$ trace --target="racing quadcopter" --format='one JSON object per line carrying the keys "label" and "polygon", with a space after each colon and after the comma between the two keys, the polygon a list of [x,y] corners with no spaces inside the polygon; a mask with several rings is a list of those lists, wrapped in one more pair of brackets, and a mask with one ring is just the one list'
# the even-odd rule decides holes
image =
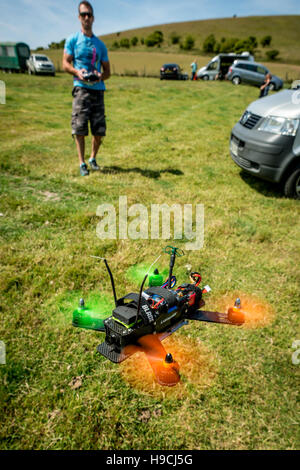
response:
{"label": "racing quadcopter", "polygon": [[240,299],[236,299],[234,306],[229,308],[227,313],[203,310],[205,303],[202,295],[212,290],[207,286],[200,288],[201,276],[198,272],[190,272],[190,283],[183,283],[176,288],[176,278],[173,274],[176,256],[180,257],[184,254],[182,250],[168,245],[163,251],[170,255],[169,274],[167,280],[161,285],[157,285],[157,280],[160,276],[157,270],[153,271],[155,275],[150,277],[149,287],[144,290],[145,283],[151,268],[156,261],[150,267],[141,284],[139,293],[130,293],[121,298],[117,299],[113,275],[105,258],[97,258],[103,260],[105,264],[110,277],[115,305],[111,316],[101,319],[101,315],[93,314],[85,305],[83,299],[80,299],[79,308],[73,312],[73,325],[105,332],[105,340],[97,347],[97,351],[106,358],[115,363],[120,363],[138,351],[143,351],[146,355],[154,373],[156,381],[161,385],[172,386],[179,382],[180,378],[178,364],[171,354],[167,352],[162,344],[164,339],[192,320],[234,325],[238,326],[244,324],[245,318]]}

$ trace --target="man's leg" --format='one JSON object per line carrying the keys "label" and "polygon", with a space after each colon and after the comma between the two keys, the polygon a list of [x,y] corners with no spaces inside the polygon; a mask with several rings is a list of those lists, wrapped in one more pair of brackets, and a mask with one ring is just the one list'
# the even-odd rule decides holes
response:
{"label": "man's leg", "polygon": [[89,163],[92,170],[98,170],[100,169],[96,162],[96,157],[100,146],[103,141],[106,131],[105,113],[104,102],[104,92],[100,90],[97,94],[93,95],[92,100],[93,105],[92,108],[90,118],[92,136],[92,145],[91,156],[89,160]]}
{"label": "man's leg", "polygon": [[75,138],[77,150],[80,165],[84,163],[85,163],[84,157],[85,151],[85,136],[81,135],[74,135]]}
{"label": "man's leg", "polygon": [[88,124],[90,108],[90,102],[88,90],[81,87],[75,87],[72,94],[74,98],[73,102],[72,111],[72,120],[71,124],[72,128],[72,134],[75,139],[77,150],[80,166],[80,174],[83,176],[90,174],[85,163],[85,138],[88,134]]}
{"label": "man's leg", "polygon": [[90,160],[96,159],[96,156],[98,152],[100,146],[102,142],[102,136],[98,135],[94,135],[92,138],[92,148]]}

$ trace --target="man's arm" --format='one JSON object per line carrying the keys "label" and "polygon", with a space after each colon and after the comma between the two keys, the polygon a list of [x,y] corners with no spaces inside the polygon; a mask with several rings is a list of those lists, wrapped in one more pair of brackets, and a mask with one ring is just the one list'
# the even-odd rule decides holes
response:
{"label": "man's arm", "polygon": [[83,76],[82,75],[83,72],[87,70],[84,69],[78,70],[74,68],[72,64],[73,60],[73,56],[64,52],[62,65],[64,71],[76,77],[80,80],[84,80]]}
{"label": "man's arm", "polygon": [[111,74],[110,71],[110,62],[108,61],[106,62],[101,62],[103,72],[102,70],[102,73],[101,78],[103,81],[109,79]]}

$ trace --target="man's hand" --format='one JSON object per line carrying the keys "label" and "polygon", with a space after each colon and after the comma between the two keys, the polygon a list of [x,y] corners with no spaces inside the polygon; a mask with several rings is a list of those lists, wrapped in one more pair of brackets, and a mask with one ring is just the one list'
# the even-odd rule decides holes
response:
{"label": "man's hand", "polygon": [[84,69],[76,70],[76,74],[75,74],[78,79],[82,81],[86,81],[85,80],[83,76],[83,74],[87,72],[87,70],[83,68]]}
{"label": "man's hand", "polygon": [[101,73],[95,69],[93,72],[98,78],[98,81],[97,79],[96,83],[101,81],[102,79],[102,73]]}

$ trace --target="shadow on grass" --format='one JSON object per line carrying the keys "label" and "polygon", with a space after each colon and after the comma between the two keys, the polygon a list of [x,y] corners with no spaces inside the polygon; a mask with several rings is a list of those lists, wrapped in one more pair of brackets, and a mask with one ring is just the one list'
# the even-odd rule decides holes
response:
{"label": "shadow on grass", "polygon": [[126,173],[130,173],[133,172],[138,173],[145,177],[156,179],[160,178],[160,176],[164,173],[168,173],[179,176],[184,175],[184,173],[180,170],[172,168],[168,168],[163,170],[158,170],[144,169],[137,167],[128,168],[124,168],[117,166],[111,166],[107,167],[102,167],[101,169],[101,173],[106,174]]}
{"label": "shadow on grass", "polygon": [[267,197],[279,198],[283,198],[285,197],[283,193],[279,184],[274,183],[258,179],[247,173],[242,170],[240,173],[240,175],[243,181],[250,186],[257,192],[262,194]]}

